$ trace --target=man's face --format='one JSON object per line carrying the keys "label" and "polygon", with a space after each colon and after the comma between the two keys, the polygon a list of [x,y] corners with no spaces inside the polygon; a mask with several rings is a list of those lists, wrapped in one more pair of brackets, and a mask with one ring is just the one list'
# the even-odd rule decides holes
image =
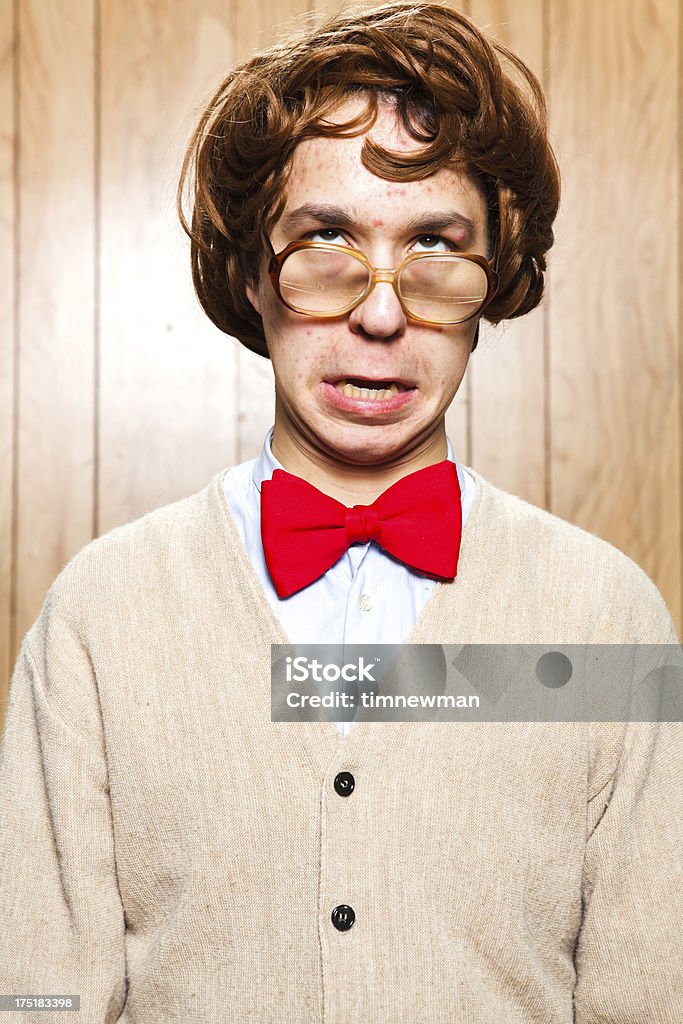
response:
{"label": "man's face", "polygon": [[[444,441],[444,415],[464,376],[478,319],[452,326],[431,326],[406,317],[390,284],[379,282],[367,298],[350,313],[327,319],[306,316],[289,310],[277,298],[267,276],[265,257],[257,289],[248,288],[247,295],[262,318],[276,383],[275,438],[281,451],[284,439],[311,455],[352,464],[389,463],[430,446],[435,441]],[[297,147],[285,193],[286,207],[269,234],[276,253],[292,241],[302,239],[346,245],[363,250],[375,267],[395,268],[406,253],[460,251],[486,255],[487,216],[484,198],[471,180],[453,170],[443,169],[426,179],[404,183],[391,182],[372,175],[359,160],[364,137],[306,140]],[[417,148],[416,142],[406,135],[391,108],[382,107],[370,135],[377,142],[399,152]],[[345,380],[396,381],[400,393],[387,401],[342,391]],[[340,121],[359,108],[355,99],[339,109]]]}

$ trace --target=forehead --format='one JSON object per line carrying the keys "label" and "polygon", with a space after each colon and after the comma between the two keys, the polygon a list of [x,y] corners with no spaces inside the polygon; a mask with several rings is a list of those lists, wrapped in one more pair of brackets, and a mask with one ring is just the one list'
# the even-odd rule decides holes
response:
{"label": "forehead", "polygon": [[[293,212],[304,206],[343,206],[358,224],[399,231],[408,220],[415,220],[415,215],[447,211],[456,212],[474,224],[474,238],[480,240],[486,233],[486,205],[480,189],[471,177],[454,168],[442,168],[427,178],[406,182],[394,182],[376,176],[364,166],[361,160],[361,150],[366,137],[388,149],[401,152],[419,151],[422,147],[407,134],[396,112],[386,105],[380,105],[377,122],[368,133],[350,138],[334,138],[314,137],[299,144],[293,155],[290,174],[284,190],[285,205],[281,222],[287,224]],[[360,100],[353,100],[340,107],[334,118],[339,124],[364,107]]]}

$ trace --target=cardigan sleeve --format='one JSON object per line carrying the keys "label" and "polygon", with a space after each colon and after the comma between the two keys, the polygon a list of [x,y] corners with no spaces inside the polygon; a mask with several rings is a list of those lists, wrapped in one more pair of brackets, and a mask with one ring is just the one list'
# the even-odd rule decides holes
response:
{"label": "cardigan sleeve", "polygon": [[[106,763],[101,751],[68,720],[65,701],[51,702],[45,674],[68,673],[68,662],[39,643],[35,655],[27,638],[24,642],[12,677],[0,755],[0,992],[12,995],[80,995],[80,1021],[97,1024],[118,1020],[126,999],[124,920],[116,873],[113,830]],[[45,1023],[64,1019],[64,1013],[22,1011],[21,1020]],[[60,690],[63,695],[71,690],[74,695],[74,717],[78,720],[83,697],[71,678]]]}
{"label": "cardigan sleeve", "polygon": [[[588,804],[588,830],[583,873],[583,919],[575,951],[576,981],[575,994],[575,1024],[681,1024],[683,1013],[683,722],[633,722],[623,725],[622,742],[615,773]],[[679,643],[671,619],[663,631],[665,644]]]}

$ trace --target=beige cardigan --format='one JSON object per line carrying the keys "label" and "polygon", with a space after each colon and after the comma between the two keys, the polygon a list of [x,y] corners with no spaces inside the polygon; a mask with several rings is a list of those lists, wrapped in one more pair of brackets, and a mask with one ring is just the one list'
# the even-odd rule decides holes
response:
{"label": "beige cardigan", "polygon": [[[205,489],[90,542],[59,575],[21,649],[12,683],[0,764],[0,993],[81,995],[80,1022],[287,1024],[681,1024],[683,1017],[683,728],[680,724],[357,723],[343,743],[333,723],[273,723],[270,719],[270,644],[288,642],[259,585],[230,518],[219,473]],[[457,579],[436,586],[409,639],[413,643],[677,643],[673,623],[658,589],[638,566],[609,544],[498,489],[472,470],[477,483],[475,504],[464,528]],[[357,919],[347,932],[334,928],[330,913],[339,903],[352,905]],[[2,1021],[69,1022],[71,1015],[9,1012]],[[339,771],[352,772],[356,789],[346,798],[332,786]]]}

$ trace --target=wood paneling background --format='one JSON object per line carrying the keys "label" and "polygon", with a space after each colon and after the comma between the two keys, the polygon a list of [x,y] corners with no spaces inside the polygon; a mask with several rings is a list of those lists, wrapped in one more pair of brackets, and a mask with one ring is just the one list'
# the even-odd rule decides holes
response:
{"label": "wood paneling background", "polygon": [[[245,5],[236,0],[7,0],[0,7],[0,582],[0,716],[17,648],[62,565],[94,536],[203,486],[215,471],[256,455],[273,414],[271,366],[220,334],[202,314],[192,294],[187,242],[175,218],[174,194],[182,153],[203,103],[228,68],[253,48],[273,40],[286,20],[336,9],[299,0]],[[683,452],[680,254],[681,0],[471,0],[461,8],[525,58],[545,86],[563,179],[563,197],[543,306],[520,321],[484,331],[447,420],[458,457],[499,485],[610,541],[637,561],[657,583],[683,633]]]}

